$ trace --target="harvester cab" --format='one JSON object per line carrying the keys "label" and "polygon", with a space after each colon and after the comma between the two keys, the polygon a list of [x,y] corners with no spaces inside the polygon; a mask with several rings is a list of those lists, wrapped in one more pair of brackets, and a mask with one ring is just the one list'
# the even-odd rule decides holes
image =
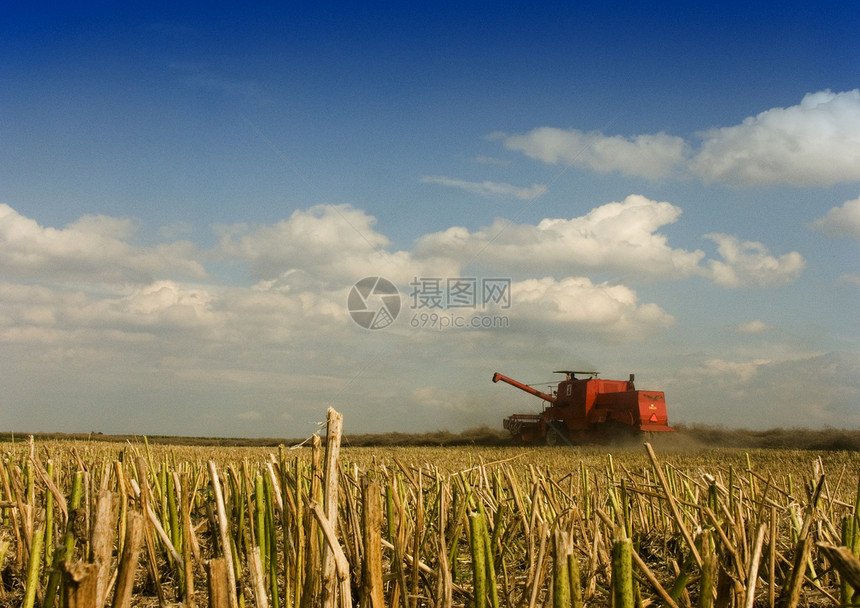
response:
{"label": "harvester cab", "polygon": [[545,442],[549,444],[561,443],[578,443],[610,440],[619,436],[648,432],[661,432],[674,431],[668,425],[664,395],[662,391],[639,391],[635,389],[633,373],[628,380],[612,380],[600,379],[597,371],[557,370],[566,376],[550,394],[541,391],[496,372],[493,377],[493,382],[502,381],[545,401],[543,411],[539,414],[515,414],[504,419],[504,426],[516,441],[527,443]]}

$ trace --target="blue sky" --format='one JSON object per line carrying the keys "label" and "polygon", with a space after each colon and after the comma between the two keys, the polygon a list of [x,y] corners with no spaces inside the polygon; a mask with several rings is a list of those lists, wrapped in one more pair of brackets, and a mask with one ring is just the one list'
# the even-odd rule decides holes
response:
{"label": "blue sky", "polygon": [[[489,381],[495,370],[530,383],[551,380],[554,368],[589,366],[611,379],[636,372],[639,387],[665,390],[671,421],[755,428],[786,426],[857,428],[860,423],[860,148],[860,10],[848,2],[757,4],[626,3],[571,7],[570,3],[344,4],[322,2],[236,6],[214,3],[119,3],[4,5],[0,10],[0,381],[0,427],[13,430],[298,437],[310,434],[331,406],[345,413],[347,432],[461,430],[541,407],[527,396]],[[402,306],[392,325],[371,331],[355,324],[346,301],[353,284],[370,275],[386,278],[398,288]],[[429,283],[460,278],[506,280],[511,302],[435,308],[424,302]],[[379,311],[383,300],[370,297],[367,310]]]}

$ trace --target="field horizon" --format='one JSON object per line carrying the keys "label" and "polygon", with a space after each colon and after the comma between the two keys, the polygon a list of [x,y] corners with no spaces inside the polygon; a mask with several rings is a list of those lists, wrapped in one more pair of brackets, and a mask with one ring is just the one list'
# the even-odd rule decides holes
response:
{"label": "field horizon", "polygon": [[[676,433],[644,434],[640,437],[631,437],[602,445],[639,444],[646,440],[662,447],[690,448],[717,447],[761,449],[791,449],[829,451],[860,451],[860,429],[773,427],[765,430],[757,430],[704,425],[680,425],[675,425]],[[124,442],[136,442],[145,439],[150,443],[164,445],[256,447],[297,446],[308,443],[310,438],[270,437],[261,438],[131,434],[108,434],[96,431],[74,433],[50,432],[0,431],[0,442],[26,441],[31,434],[38,441],[51,440]],[[433,446],[444,447],[517,445],[505,430],[482,426],[455,432],[442,430],[420,433],[389,432],[385,433],[343,434],[343,447],[413,447]]]}

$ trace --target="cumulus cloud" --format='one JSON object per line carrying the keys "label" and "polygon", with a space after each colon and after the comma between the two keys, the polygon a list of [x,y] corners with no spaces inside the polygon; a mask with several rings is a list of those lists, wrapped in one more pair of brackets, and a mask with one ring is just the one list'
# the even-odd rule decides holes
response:
{"label": "cumulus cloud", "polygon": [[414,250],[414,257],[466,259],[484,266],[509,272],[551,274],[562,277],[586,272],[612,272],[627,280],[674,280],[703,275],[722,287],[783,285],[796,280],[806,264],[799,253],[793,252],[777,257],[771,255],[762,243],[744,242],[731,235],[711,234],[704,236],[717,243],[721,259],[704,261],[705,253],[700,250],[690,251],[669,247],[667,237],[659,233],[658,229],[677,220],[681,213],[680,208],[667,202],[657,202],[640,195],[630,195],[624,201],[609,203],[595,208],[585,215],[569,219],[547,218],[534,225],[515,225],[501,219],[472,233],[461,226],[420,237]]}
{"label": "cumulus cloud", "polygon": [[61,344],[97,348],[108,352],[114,349],[123,350],[131,344],[145,343],[165,351],[207,348],[245,349],[251,344],[263,349],[270,345],[281,346],[309,338],[322,339],[341,330],[350,323],[342,291],[281,290],[264,284],[249,288],[188,285],[163,280],[129,289],[95,296],[58,287],[0,283],[0,343],[19,344]]}
{"label": "cumulus cloud", "polygon": [[127,242],[136,229],[133,220],[95,216],[86,216],[62,229],[40,226],[35,220],[25,217],[6,204],[0,204],[0,273],[32,279],[37,278],[65,281],[86,280],[102,283],[122,282],[145,283],[151,281],[154,275],[161,273],[201,278],[207,275],[202,265],[194,259],[195,249],[189,242],[183,241],[151,247],[134,247]]}
{"label": "cumulus cloud", "polygon": [[141,327],[156,327],[160,330],[172,330],[193,327],[210,327],[219,322],[219,313],[213,310],[215,296],[204,288],[184,287],[172,281],[165,280],[138,287],[128,294],[115,300],[105,299],[100,300],[93,305],[94,311],[103,316],[114,317]]}
{"label": "cumulus cloud", "polygon": [[514,225],[500,219],[490,226],[471,233],[463,227],[453,227],[441,232],[427,235],[418,240],[415,249],[415,257],[448,257],[473,259],[482,264],[497,268],[556,274],[562,276],[588,271],[614,271],[626,276],[655,279],[684,277],[695,273],[704,254],[700,250],[691,252],[669,247],[665,236],[656,232],[660,227],[675,222],[681,213],[681,209],[667,202],[656,202],[639,195],[630,195],[624,201],[605,204],[580,217],[544,219],[536,225]]}
{"label": "cumulus cloud", "polygon": [[625,175],[654,179],[692,174],[705,181],[741,185],[787,184],[797,186],[818,186],[860,181],[860,89],[837,93],[827,90],[806,94],[797,106],[773,108],[747,118],[737,125],[712,128],[698,133],[701,143],[697,146],[665,133],[644,134],[628,137],[544,126],[522,134],[500,135],[505,147],[546,163],[591,169],[600,173],[617,172]]}
{"label": "cumulus cloud", "polygon": [[537,198],[547,193],[547,187],[539,183],[526,188],[514,186],[510,184],[488,181],[474,182],[450,178],[442,176],[424,176],[420,182],[456,188],[482,197],[511,198],[522,200],[529,200]]}
{"label": "cumulus cloud", "polygon": [[289,218],[270,225],[252,227],[244,224],[217,227],[220,234],[220,251],[226,255],[246,260],[257,278],[264,280],[276,279],[295,271],[300,271],[330,285],[349,285],[366,275],[384,276],[397,283],[408,283],[411,278],[418,275],[443,276],[449,273],[457,274],[456,265],[449,259],[425,258],[417,262],[408,251],[388,252],[389,239],[375,229],[376,219],[363,211],[347,205],[318,205],[306,210],[296,210]]}
{"label": "cumulus cloud", "polygon": [[747,241],[742,242],[734,236],[714,233],[704,236],[716,243],[722,260],[710,260],[708,264],[710,268],[711,280],[718,285],[731,288],[745,286],[774,286],[788,284],[795,281],[805,267],[805,261],[799,253],[793,252],[777,257],[771,255],[762,243]]}
{"label": "cumulus cloud", "polygon": [[191,332],[201,338],[218,336],[227,318],[216,307],[216,297],[205,289],[180,285],[171,281],[159,281],[151,284],[135,287],[126,293],[114,292],[97,298],[77,291],[43,286],[0,283],[0,342],[18,342],[30,340],[46,343],[57,341],[69,341],[79,344],[123,344],[179,336],[178,332]]}
{"label": "cumulus cloud", "polygon": [[774,108],[744,120],[740,125],[711,129],[701,133],[702,146],[691,162],[692,171],[707,181],[719,181],[747,185],[783,183],[799,186],[814,185],[826,185],[860,180],[860,90],[837,93],[827,90],[805,95],[799,105],[783,108]]}
{"label": "cumulus cloud", "polygon": [[657,329],[665,328],[674,324],[674,318],[655,304],[640,304],[635,292],[626,286],[605,283],[595,284],[588,278],[572,277],[558,281],[549,277],[516,282],[512,283],[512,306],[511,315],[514,320],[538,321],[551,326],[568,328],[581,333],[595,334],[618,341],[627,341],[639,339]]}
{"label": "cumulus cloud", "polygon": [[830,209],[824,216],[815,220],[811,226],[816,229],[833,238],[848,237],[860,240],[860,197],[846,202],[841,206]]}
{"label": "cumulus cloud", "polygon": [[598,132],[585,132],[574,129],[565,130],[551,127],[539,127],[524,134],[503,136],[504,145],[508,149],[522,152],[532,158],[551,164],[561,163],[569,166],[587,168],[603,173],[616,171],[626,175],[656,179],[670,176],[684,160],[687,146],[683,139],[663,133],[638,135],[631,138],[604,135]]}

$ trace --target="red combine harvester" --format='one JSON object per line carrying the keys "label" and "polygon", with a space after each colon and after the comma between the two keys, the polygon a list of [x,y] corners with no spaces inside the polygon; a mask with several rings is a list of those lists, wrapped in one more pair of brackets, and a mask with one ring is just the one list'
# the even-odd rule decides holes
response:
{"label": "red combine harvester", "polygon": [[640,391],[635,389],[633,373],[627,381],[598,379],[596,371],[556,371],[565,375],[565,379],[559,383],[553,395],[545,393],[496,372],[493,376],[493,382],[502,381],[542,399],[545,403],[543,411],[538,414],[515,414],[505,419],[503,424],[516,441],[526,443],[544,442],[549,445],[560,443],[579,443],[611,440],[618,437],[644,432],[666,432],[675,430],[669,427],[663,391]]}

